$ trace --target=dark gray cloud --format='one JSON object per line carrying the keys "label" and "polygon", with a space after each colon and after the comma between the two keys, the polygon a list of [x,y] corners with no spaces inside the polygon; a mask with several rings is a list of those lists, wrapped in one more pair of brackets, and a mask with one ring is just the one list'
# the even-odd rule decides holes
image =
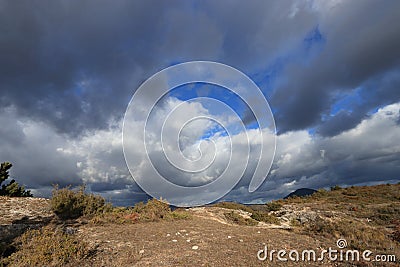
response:
{"label": "dark gray cloud", "polygon": [[380,77],[373,77],[362,84],[356,91],[356,99],[351,102],[351,107],[345,107],[333,116],[328,116],[328,119],[323,120],[321,124],[317,126],[317,132],[324,136],[333,136],[339,134],[340,132],[354,128],[361,120],[367,117],[370,112],[379,107],[400,101],[400,95],[399,91],[400,83],[400,70],[398,71],[393,71],[380,75]]}
{"label": "dark gray cloud", "polygon": [[163,2],[157,3],[158,8],[152,8],[156,5],[150,1],[141,2],[123,1],[112,2],[106,1],[33,1],[16,2],[2,1],[0,21],[3,34],[0,38],[0,72],[1,106],[16,105],[21,115],[48,122],[53,125],[61,132],[75,134],[87,129],[106,127],[111,116],[121,116],[134,90],[145,77],[151,74],[148,70],[153,71],[159,68],[157,64],[148,66],[155,61],[159,41],[153,38],[160,35],[159,26],[155,27],[161,15]]}
{"label": "dark gray cloud", "polygon": [[331,118],[323,123],[318,127],[318,133],[324,136],[334,136],[346,130],[348,130],[354,128],[360,121],[365,115],[365,111],[363,112],[351,112],[343,110],[341,110]]}
{"label": "dark gray cloud", "polygon": [[[296,61],[287,65],[284,71],[285,82],[275,88],[271,103],[279,109],[276,117],[280,132],[302,129],[320,124],[323,113],[328,115],[337,93],[350,93],[366,83],[375,83],[379,85],[366,89],[378,97],[374,99],[368,97],[366,101],[374,101],[374,105],[368,107],[372,108],[389,103],[384,92],[380,92],[381,88],[379,84],[383,76],[393,71],[398,71],[400,66],[400,25],[395,22],[398,18],[396,10],[400,7],[400,3],[396,1],[388,1],[384,4],[373,1],[356,2],[352,1],[343,1],[333,8],[325,9],[321,8],[318,28],[326,41],[320,53],[306,64],[302,61]],[[400,97],[399,91],[394,93],[397,87],[393,84],[385,91],[393,91],[391,103],[396,102]],[[363,118],[362,114],[357,114],[348,120],[359,121]],[[367,113],[364,107],[363,114]],[[349,124],[354,126],[354,122]]]}
{"label": "dark gray cloud", "polygon": [[[292,2],[288,1],[283,5],[278,2],[266,3],[262,1],[249,4],[239,1],[203,2],[205,3],[183,2],[167,3],[163,1],[37,1],[1,1],[0,22],[2,33],[0,40],[0,87],[1,93],[0,102],[2,106],[12,105],[17,106],[19,114],[52,124],[58,131],[74,135],[79,134],[88,129],[105,128],[110,117],[122,115],[133,92],[144,79],[173,62],[193,60],[215,60],[234,65],[248,71],[253,70],[268,63],[278,53],[291,47],[291,41],[300,38],[315,24],[315,17],[309,9],[304,8],[288,21],[279,14],[290,15]],[[240,13],[230,11],[240,9]]]}
{"label": "dark gray cloud", "polygon": [[1,136],[0,141],[0,162],[8,161],[12,163],[13,167],[10,172],[10,176],[30,188],[39,188],[43,186],[50,186],[57,183],[61,186],[82,184],[83,180],[78,174],[78,169],[76,165],[80,158],[75,155],[61,152],[62,147],[68,142],[63,136],[55,135],[53,129],[44,123],[34,123],[31,121],[19,119],[15,109],[9,108],[1,112],[0,121],[0,132]]}

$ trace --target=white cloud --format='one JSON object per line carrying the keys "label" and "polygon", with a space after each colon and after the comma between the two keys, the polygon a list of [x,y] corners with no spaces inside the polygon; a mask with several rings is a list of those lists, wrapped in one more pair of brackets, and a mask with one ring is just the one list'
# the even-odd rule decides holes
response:
{"label": "white cloud", "polygon": [[[400,169],[398,156],[400,152],[400,128],[397,121],[399,117],[400,104],[398,103],[380,109],[369,118],[365,119],[353,129],[349,130],[331,138],[327,137],[323,138],[311,135],[305,131],[298,131],[286,133],[278,137],[278,148],[277,155],[275,159],[276,165],[272,173],[277,179],[286,179],[291,177],[299,179],[304,175],[303,179],[311,178],[317,176],[320,181],[326,185],[330,182],[348,184],[365,179],[365,181],[399,179],[394,174]],[[392,160],[384,161],[385,158]],[[368,167],[364,170],[363,166]],[[378,174],[377,170],[382,171]]]}
{"label": "white cloud", "polygon": [[[354,184],[398,179],[400,147],[400,133],[399,120],[400,102],[380,109],[353,129],[332,137],[323,137],[314,136],[305,131],[288,132],[278,136],[276,156],[270,176],[261,189],[253,194],[245,193],[252,172],[256,165],[256,159],[251,155],[244,179],[239,183],[239,187],[229,195],[237,200],[266,199],[270,196],[281,196],[298,187],[312,187],[316,188],[337,184]],[[102,185],[102,190],[129,190],[129,185],[133,183],[123,160],[121,134],[121,122],[112,122],[107,129],[88,132],[84,137],[74,138],[59,134],[52,128],[41,122],[19,119],[12,107],[0,116],[0,123],[11,126],[1,128],[2,135],[0,157],[2,161],[10,161],[14,163],[12,174],[27,184],[45,186],[57,181],[76,184],[83,182]],[[229,161],[234,173],[240,173],[239,163],[245,159],[243,154],[247,145],[245,133],[241,132],[229,137],[216,134],[199,146],[199,139],[211,124],[206,120],[200,120],[181,132],[185,138],[193,141],[185,143],[182,147],[185,155],[198,156],[199,148],[204,155],[199,162],[188,160],[182,164],[187,168],[195,166],[203,160],[209,161],[211,156],[215,158],[206,170],[192,174],[177,170],[163,157],[159,141],[152,140],[148,147],[150,156],[161,172],[177,184],[192,185],[204,184],[216,179],[225,169]],[[171,107],[158,110],[149,128],[155,135],[159,125],[173,105],[182,104],[182,111],[174,115],[174,123],[165,127],[167,137],[165,150],[176,150],[174,143],[177,137],[167,133],[175,133],[184,121],[180,119],[179,114],[190,114],[190,116],[209,115],[205,107],[197,103],[183,103],[176,99],[170,99],[166,106]],[[256,130],[249,130],[250,147],[256,151],[260,143]],[[144,177],[149,173],[146,165],[138,164],[133,174]],[[271,145],[269,132],[265,132],[264,144]],[[231,155],[231,142],[233,146],[240,147]],[[137,151],[138,158],[142,157],[141,152]],[[117,182],[119,188],[114,187]]]}

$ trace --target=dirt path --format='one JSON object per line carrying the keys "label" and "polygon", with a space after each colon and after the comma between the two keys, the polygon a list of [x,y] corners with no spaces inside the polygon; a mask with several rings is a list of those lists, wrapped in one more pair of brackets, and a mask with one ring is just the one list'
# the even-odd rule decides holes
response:
{"label": "dirt path", "polygon": [[[272,249],[298,249],[305,248],[317,250],[321,248],[322,243],[306,236],[281,229],[268,229],[261,227],[231,225],[211,217],[206,218],[201,214],[194,213],[193,219],[170,222],[166,221],[149,223],[142,223],[126,225],[84,226],[80,227],[78,233],[86,240],[90,240],[99,252],[88,264],[95,266],[229,266],[271,266],[270,262],[263,262],[257,259],[257,252],[266,245]],[[303,265],[297,263],[279,263],[275,261],[273,266],[314,266],[308,262]],[[326,263],[322,266],[334,266]]]}

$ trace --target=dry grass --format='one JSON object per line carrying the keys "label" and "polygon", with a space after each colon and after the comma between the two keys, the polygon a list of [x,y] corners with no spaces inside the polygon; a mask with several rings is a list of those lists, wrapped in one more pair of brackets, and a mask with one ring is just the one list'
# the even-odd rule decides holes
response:
{"label": "dry grass", "polygon": [[371,249],[371,248],[383,251],[390,247],[391,241],[388,235],[384,231],[380,231],[375,228],[358,221],[354,220],[345,219],[334,221],[318,218],[317,220],[309,224],[304,227],[305,233],[318,237],[324,236],[324,237],[337,239],[342,238],[347,240],[349,248],[361,250]]}
{"label": "dry grass", "polygon": [[49,227],[45,227],[39,230],[29,230],[17,239],[18,250],[5,260],[3,264],[11,266],[64,266],[67,264],[73,265],[84,259],[89,257],[91,255],[91,251],[86,243],[82,240],[78,240],[75,236],[64,233],[59,229]]}
{"label": "dry grass", "polygon": [[296,197],[278,201],[284,205],[292,204],[301,205],[306,205],[315,210],[324,211],[337,211],[353,217],[367,220],[376,225],[383,226],[391,225],[396,221],[400,220],[400,184],[394,185],[386,185],[368,186],[341,188],[336,188],[332,191],[320,190],[308,197]]}
{"label": "dry grass", "polygon": [[308,207],[320,214],[331,213],[331,218],[328,216],[318,216],[316,220],[304,225],[293,224],[301,233],[318,238],[336,239],[341,238],[346,239],[350,248],[362,250],[368,249],[384,254],[393,253],[393,248],[398,247],[400,234],[400,229],[398,222],[400,222],[400,185],[386,185],[351,187],[346,188],[334,187],[331,191],[321,190],[310,196],[301,198],[297,197],[279,201],[284,205],[293,205],[296,207]]}
{"label": "dry grass", "polygon": [[151,199],[146,203],[140,202],[136,204],[133,208],[129,208],[117,207],[107,212],[98,214],[92,218],[91,222],[95,224],[113,223],[122,224],[128,223],[147,222],[153,222],[161,220],[169,220],[190,219],[191,215],[183,209],[177,209],[172,211],[168,203],[162,200]]}

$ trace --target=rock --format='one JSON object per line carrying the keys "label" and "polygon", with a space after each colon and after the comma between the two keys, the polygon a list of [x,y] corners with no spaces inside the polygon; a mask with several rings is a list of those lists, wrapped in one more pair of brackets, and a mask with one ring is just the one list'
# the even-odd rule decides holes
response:
{"label": "rock", "polygon": [[67,228],[63,229],[64,233],[68,234],[69,235],[75,234],[77,231],[77,229],[70,227],[65,227]]}
{"label": "rock", "polygon": [[26,197],[12,197],[0,196],[0,239],[4,242],[11,242],[16,237],[22,234],[28,229],[38,229],[47,224],[52,220],[56,218],[50,207],[50,200],[42,198]]}
{"label": "rock", "polygon": [[297,207],[290,205],[285,205],[284,208],[277,212],[273,212],[275,216],[279,217],[280,220],[284,222],[289,222],[295,220],[301,223],[302,224],[315,221],[317,217],[317,212],[313,211],[308,207],[302,208],[303,209],[298,209]]}
{"label": "rock", "polygon": [[199,247],[195,245],[193,246],[192,247],[193,250],[197,250]]}

